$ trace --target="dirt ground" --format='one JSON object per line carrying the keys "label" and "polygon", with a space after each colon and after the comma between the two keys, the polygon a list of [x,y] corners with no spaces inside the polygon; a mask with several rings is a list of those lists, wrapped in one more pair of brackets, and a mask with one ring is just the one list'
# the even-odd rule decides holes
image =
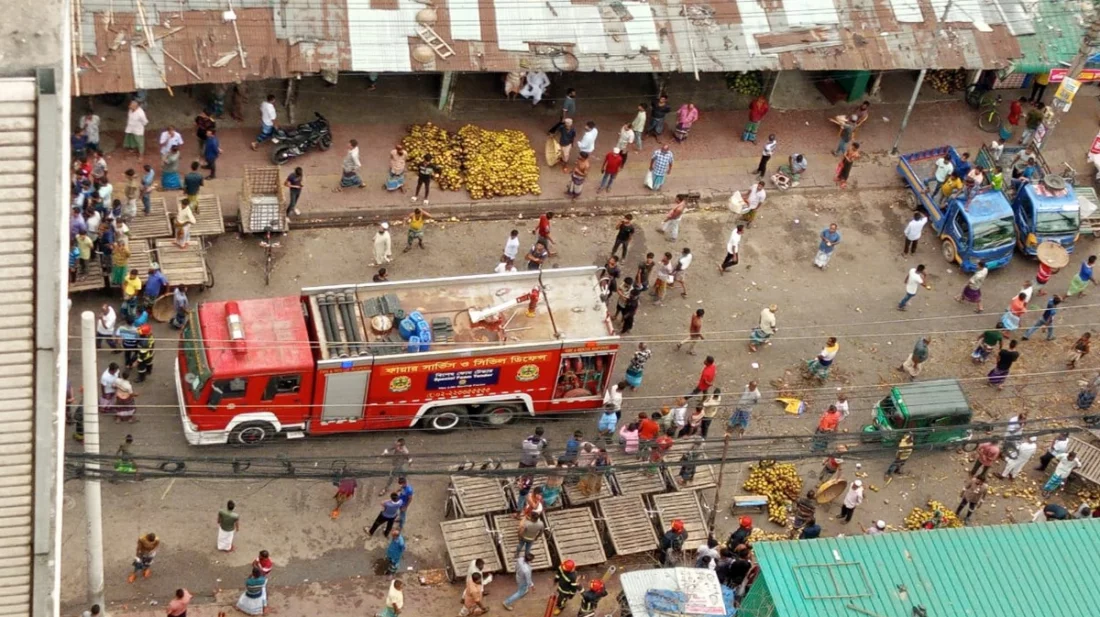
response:
{"label": "dirt ground", "polygon": [[[1092,375],[1096,357],[1086,356],[1076,372],[1063,372],[1065,353],[1081,331],[1095,327],[1093,295],[1070,301],[1059,317],[1057,341],[1027,341],[1006,390],[996,392],[983,381],[988,367],[975,367],[968,358],[975,336],[993,325],[1022,282],[1034,275],[1035,264],[1017,255],[1009,267],[991,274],[985,286],[986,314],[954,301],[966,278],[944,261],[927,233],[915,258],[901,256],[901,229],[910,216],[901,191],[868,190],[821,197],[773,195],[742,242],[741,263],[725,276],[717,271],[733,221],[725,210],[688,213],[676,243],[656,232],[660,217],[642,216],[627,264],[633,266],[648,250],[659,254],[689,246],[696,256],[687,276],[688,297],[671,296],[661,308],[644,301],[633,335],[650,342],[654,352],[643,387],[624,402],[624,415],[670,403],[675,394],[693,386],[706,353],[717,358],[719,384],[731,406],[749,379],[759,381],[766,397],[754,414],[748,436],[810,433],[839,387],[849,395],[853,414],[841,424],[843,431],[858,432],[889,385],[904,381],[897,369],[920,335],[932,336],[931,359],[920,379],[960,378],[980,420],[1003,420],[1024,410],[1039,418],[1071,415],[1077,379]],[[164,603],[179,585],[195,590],[203,601],[233,601],[256,551],[270,549],[277,568],[275,600],[286,594],[283,614],[306,614],[302,598],[343,594],[322,585],[347,579],[376,593],[353,611],[377,610],[386,584],[372,573],[386,546],[381,538],[368,539],[363,529],[377,513],[379,482],[369,480],[338,521],[328,519],[332,490],[330,483],[282,480],[223,481],[180,479],[103,485],[108,596],[117,609]],[[282,241],[270,287],[262,285],[261,250],[255,238],[218,237],[207,255],[218,278],[215,288],[192,294],[192,301],[296,294],[300,287],[366,281],[372,274],[371,228],[295,231]],[[966,476],[967,456],[951,451],[915,454],[904,476],[885,486],[880,479],[890,456],[848,462],[846,478],[866,472],[869,491],[852,524],[842,525],[820,513],[825,534],[857,533],[878,518],[898,527],[911,508],[935,499],[954,507]],[[491,272],[510,229],[519,229],[526,243],[534,220],[484,222],[441,221],[428,227],[426,249],[403,254],[404,227],[394,227],[395,260],[387,266],[393,279]],[[482,461],[488,452],[513,455],[534,424],[528,421],[504,428],[438,436],[419,431],[307,439],[264,446],[265,456],[332,457],[379,453],[399,435],[407,437],[413,456],[430,452],[466,453],[471,461]],[[140,423],[130,426],[103,424],[104,451],[113,451],[128,432],[135,436],[135,453],[234,457],[241,451],[224,447],[190,448],[183,439],[170,370],[175,332],[160,324],[155,371],[150,381],[138,386]],[[442,566],[444,560],[439,525],[448,487],[445,475],[415,479],[417,497],[410,511],[405,565],[415,570]],[[600,265],[607,258],[617,217],[579,216],[556,221],[557,266]],[[75,607],[85,598],[83,485],[71,480],[66,484],[64,601]],[[994,478],[992,495],[973,517],[977,525],[1026,520],[1037,505],[1036,497],[1002,497],[1006,485]],[[163,539],[154,578],[131,585],[124,584],[136,536],[155,530]],[[797,366],[819,352],[827,336],[838,336],[841,348],[831,380],[822,387],[799,380]],[[236,500],[242,520],[235,553],[215,552],[214,516],[227,498]],[[732,495],[741,493],[748,464],[730,464],[719,500],[716,536],[723,540],[737,524],[728,511]],[[779,333],[771,345],[752,355],[744,341],[764,305],[779,304]],[[806,415],[790,416],[770,400],[773,382],[787,373],[808,403]],[[927,264],[933,290],[921,290],[906,314],[896,311],[907,270],[919,263]],[[832,221],[839,224],[843,239],[827,271],[811,267],[819,232]],[[704,340],[694,357],[676,351],[670,339],[686,330],[691,312],[705,308]],[[596,417],[588,415],[545,423],[552,446],[560,449],[574,428],[595,433]],[[1082,257],[1095,250],[1094,240],[1083,239],[1080,250],[1048,288],[1062,294]],[[97,309],[106,296],[75,296],[70,335],[79,336],[79,311]],[[805,482],[815,481],[821,457],[809,456],[796,464]],[[1012,489],[1025,494],[1046,476],[1030,470]],[[79,350],[74,344],[69,373],[79,375]],[[1064,497],[1068,505],[1077,506],[1079,485]],[[761,528],[779,532],[762,515],[754,517]],[[715,427],[722,426],[731,409],[725,408]],[[117,359],[103,351],[101,364]],[[70,438],[68,450],[81,449]]]}

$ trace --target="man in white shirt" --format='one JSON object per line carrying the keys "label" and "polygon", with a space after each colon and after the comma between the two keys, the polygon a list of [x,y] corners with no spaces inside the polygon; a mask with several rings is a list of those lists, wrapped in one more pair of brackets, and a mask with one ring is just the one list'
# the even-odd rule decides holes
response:
{"label": "man in white shirt", "polygon": [[586,129],[578,143],[578,149],[580,153],[587,153],[591,155],[595,148],[596,141],[598,134],[598,130],[593,120],[586,123]]}
{"label": "man in white shirt", "polygon": [[761,181],[754,186],[750,188],[746,201],[748,205],[747,211],[753,211],[760,207],[763,204],[767,197],[765,189],[765,183]]}
{"label": "man in white shirt", "polygon": [[512,230],[507,240],[502,254],[511,261],[514,262],[517,258],[520,245],[519,234],[518,230]]}
{"label": "man in white shirt", "polygon": [[775,153],[778,147],[776,136],[771,134],[763,148],[761,158],[758,166],[754,173],[762,179],[765,177],[768,163],[770,159]]}
{"label": "man in white shirt", "polygon": [[1030,436],[1028,440],[1018,445],[1016,449],[1016,458],[1006,458],[1006,464],[1003,472],[999,474],[995,473],[998,478],[1005,479],[1014,480],[1024,468],[1035,453],[1037,449],[1037,436]]}
{"label": "man in white shirt", "polygon": [[276,96],[270,93],[260,105],[261,121],[261,127],[260,132],[255,141],[250,144],[252,150],[257,150],[258,144],[262,143],[272,136],[277,125],[277,112],[274,104]]}
{"label": "man in white shirt", "polygon": [[1063,486],[1071,473],[1083,464],[1077,458],[1077,452],[1060,453],[1053,458],[1058,461],[1054,472],[1042,488],[1042,495],[1044,499],[1049,497],[1053,493]]}
{"label": "man in white shirt", "polygon": [[102,305],[100,314],[97,316],[96,325],[97,336],[96,341],[97,350],[101,345],[101,341],[106,343],[112,349],[117,348],[117,343],[115,339],[114,334],[117,324],[117,316],[114,310],[110,305],[106,303]]}
{"label": "man in white shirt", "polygon": [[184,141],[181,134],[175,130],[175,128],[170,124],[161,134],[159,138],[161,156],[164,157],[170,152],[173,146],[183,147]]}
{"label": "man in white shirt", "polygon": [[744,224],[738,224],[732,232],[727,243],[727,253],[725,258],[719,267],[720,273],[725,274],[731,266],[739,264],[739,245],[741,241],[744,229]]}
{"label": "man in white shirt", "polygon": [[101,394],[104,399],[110,400],[114,397],[116,390],[116,385],[119,379],[119,367],[117,363],[112,362],[106,370],[102,374],[100,378]]}
{"label": "man in white shirt", "polygon": [[687,427],[688,404],[686,398],[682,396],[677,398],[676,402],[676,406],[671,409],[672,421],[677,431],[678,437]]}
{"label": "man in white shirt", "polygon": [[143,157],[145,144],[144,139],[145,130],[148,120],[144,111],[140,105],[136,100],[131,100],[128,112],[123,145],[123,149],[135,151],[139,155],[139,160]]}
{"label": "man in white shirt", "polygon": [[898,305],[898,311],[906,311],[908,302],[915,296],[920,287],[930,288],[925,284],[924,271],[925,273],[925,265],[921,264],[910,270],[905,280],[906,291],[905,295]]}
{"label": "man in white shirt", "polygon": [[935,187],[931,192],[932,195],[937,195],[945,181],[950,177],[954,170],[954,166],[948,154],[946,154],[938,159],[935,164],[936,168],[935,173]]}
{"label": "man in white shirt", "polygon": [[689,248],[685,247],[677,261],[673,273],[673,286],[679,283],[682,297],[687,297],[685,278],[686,272],[693,260],[693,256]]}
{"label": "man in white shirt", "polygon": [[919,211],[914,213],[913,219],[907,224],[904,230],[905,242],[903,253],[904,256],[915,255],[918,242],[922,234],[923,229],[926,224],[928,219],[922,212]]}

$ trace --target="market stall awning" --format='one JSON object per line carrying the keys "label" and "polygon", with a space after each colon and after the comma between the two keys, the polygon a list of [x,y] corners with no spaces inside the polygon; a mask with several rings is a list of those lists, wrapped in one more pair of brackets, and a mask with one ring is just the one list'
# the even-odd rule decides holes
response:
{"label": "market stall awning", "polygon": [[1014,62],[1013,71],[1019,73],[1044,73],[1060,66],[1068,66],[1077,52],[1085,32],[1084,21],[1077,4],[1058,0],[1040,0],[1037,7],[1040,19],[1035,20],[1035,33],[1017,35],[1022,56]]}

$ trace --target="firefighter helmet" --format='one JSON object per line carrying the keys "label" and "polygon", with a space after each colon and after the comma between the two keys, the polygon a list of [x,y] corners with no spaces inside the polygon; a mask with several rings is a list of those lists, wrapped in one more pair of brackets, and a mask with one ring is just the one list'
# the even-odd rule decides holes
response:
{"label": "firefighter helmet", "polygon": [[572,560],[565,560],[562,565],[562,569],[567,572],[573,572],[575,569],[575,562]]}
{"label": "firefighter helmet", "polygon": [[751,517],[747,516],[743,516],[740,520],[740,527],[752,527],[752,521]]}
{"label": "firefighter helmet", "polygon": [[592,581],[590,585],[590,589],[594,592],[599,593],[604,590],[604,583],[601,579],[597,579]]}
{"label": "firefighter helmet", "polygon": [[680,532],[684,530],[684,525],[683,521],[679,519],[672,520],[671,529],[676,532]]}

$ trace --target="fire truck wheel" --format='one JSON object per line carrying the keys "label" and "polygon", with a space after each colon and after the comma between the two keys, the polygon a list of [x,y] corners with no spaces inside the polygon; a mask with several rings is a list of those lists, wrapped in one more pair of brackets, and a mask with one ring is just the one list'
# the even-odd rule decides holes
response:
{"label": "fire truck wheel", "polygon": [[241,424],[234,428],[229,437],[229,445],[246,446],[257,445],[271,439],[274,435],[275,431],[271,424],[264,422],[247,422]]}
{"label": "fire truck wheel", "polygon": [[436,432],[443,433],[448,432],[458,427],[465,419],[467,415],[467,409],[462,406],[446,406],[433,409],[427,412],[424,416],[421,424]]}
{"label": "fire truck wheel", "polygon": [[493,404],[486,407],[480,417],[481,423],[490,427],[500,427],[512,423],[522,411],[514,405],[506,404]]}

